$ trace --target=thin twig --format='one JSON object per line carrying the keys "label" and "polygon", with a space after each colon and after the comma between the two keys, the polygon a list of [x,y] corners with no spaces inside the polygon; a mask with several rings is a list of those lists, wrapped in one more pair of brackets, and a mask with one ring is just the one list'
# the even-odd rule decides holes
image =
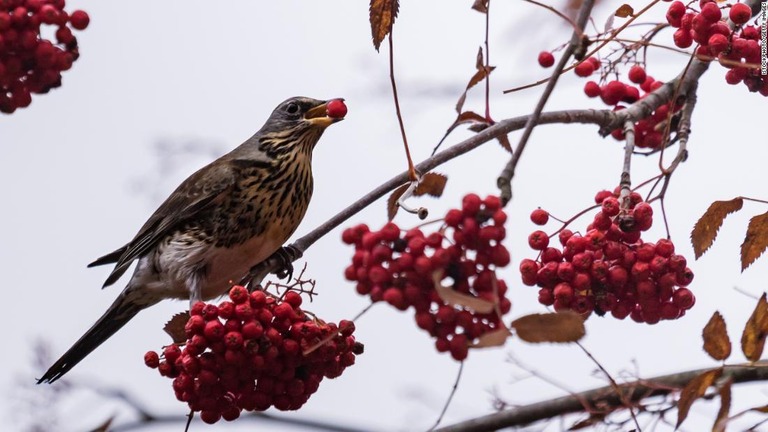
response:
{"label": "thin twig", "polygon": [[618,396],[624,407],[628,409],[637,429],[638,432],[642,430],[637,419],[634,409],[631,402],[627,400],[625,395],[619,385],[608,371],[604,367],[580,342],[576,341],[575,343],[588,357],[600,370],[609,381],[610,385]]}
{"label": "thin twig", "polygon": [[561,73],[570,59],[572,54],[584,43],[583,38],[583,30],[587,22],[591,12],[595,0],[585,0],[581,6],[577,20],[577,26],[573,33],[570,44],[566,48],[552,74],[543,93],[529,118],[519,142],[515,149],[511,158],[497,179],[497,186],[500,190],[500,197],[503,205],[505,205],[512,199],[511,182],[515,173],[515,169],[520,159],[535,126],[556,84]]}
{"label": "thin twig", "polygon": [[455,394],[456,394],[464,366],[464,361],[462,361],[458,370],[457,375],[448,398],[444,405],[442,410],[434,424],[428,431],[434,431],[440,423],[448,409]]}

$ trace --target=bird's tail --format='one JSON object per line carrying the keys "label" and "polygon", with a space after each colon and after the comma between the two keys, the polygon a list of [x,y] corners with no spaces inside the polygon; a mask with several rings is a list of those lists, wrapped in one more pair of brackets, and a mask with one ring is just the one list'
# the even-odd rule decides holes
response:
{"label": "bird's tail", "polygon": [[59,379],[105,341],[119,330],[139,312],[150,305],[145,303],[137,302],[128,295],[129,290],[125,290],[89,330],[57,361],[47,371],[37,382],[39,384],[44,382],[51,383]]}

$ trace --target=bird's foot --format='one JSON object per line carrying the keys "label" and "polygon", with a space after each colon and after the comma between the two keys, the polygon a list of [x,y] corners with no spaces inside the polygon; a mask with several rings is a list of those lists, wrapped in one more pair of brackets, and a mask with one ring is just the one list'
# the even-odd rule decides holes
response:
{"label": "bird's foot", "polygon": [[261,283],[268,273],[276,274],[278,278],[291,280],[293,276],[293,267],[292,262],[304,255],[301,250],[294,246],[289,245],[281,248],[272,254],[269,258],[254,266],[245,277],[241,280],[240,284],[247,287],[251,291],[259,287]]}
{"label": "bird's foot", "polygon": [[288,283],[293,277],[294,268],[292,262],[303,254],[293,246],[289,245],[282,248],[275,252],[272,257],[276,260],[279,267],[273,273],[280,279],[287,279]]}

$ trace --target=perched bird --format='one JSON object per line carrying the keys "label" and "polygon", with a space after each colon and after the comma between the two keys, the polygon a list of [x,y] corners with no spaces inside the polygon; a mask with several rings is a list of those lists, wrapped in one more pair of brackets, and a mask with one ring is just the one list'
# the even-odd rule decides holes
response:
{"label": "perched bird", "polygon": [[98,320],[37,382],[53,383],[122,327],[140,311],[165,299],[189,299],[190,303],[215,298],[226,293],[233,283],[247,276],[250,269],[278,251],[296,229],[306,212],[313,190],[313,181],[311,169],[312,151],[326,128],[344,117],[346,110],[342,99],[324,101],[303,97],[294,97],[278,105],[261,129],[238,147],[191,175],[165,200],[128,244],[94,261],[89,267],[115,263],[114,268],[103,286],[111,285],[121,277],[134,260],[138,260],[133,276],[115,301]]}

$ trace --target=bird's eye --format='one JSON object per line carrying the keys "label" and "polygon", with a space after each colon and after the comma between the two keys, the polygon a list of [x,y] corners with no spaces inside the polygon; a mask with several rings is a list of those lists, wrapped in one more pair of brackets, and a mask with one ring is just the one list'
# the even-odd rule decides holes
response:
{"label": "bird's eye", "polygon": [[298,104],[291,102],[293,103],[289,103],[286,107],[286,111],[290,114],[295,114],[299,111],[299,107]]}

